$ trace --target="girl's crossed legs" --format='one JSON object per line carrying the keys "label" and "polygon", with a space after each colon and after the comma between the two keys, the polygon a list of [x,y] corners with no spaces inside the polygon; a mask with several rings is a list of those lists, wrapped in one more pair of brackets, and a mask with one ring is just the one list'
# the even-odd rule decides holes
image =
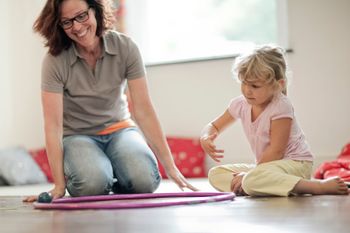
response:
{"label": "girl's crossed legs", "polygon": [[242,172],[246,173],[242,181],[242,187],[245,193],[251,196],[287,196],[293,193],[296,194],[348,194],[348,190],[346,184],[341,179],[336,177],[326,180],[310,180],[312,168],[312,162],[305,161],[283,160],[278,160],[258,165],[258,166],[247,164],[235,164],[218,166],[211,169],[208,176],[211,184],[219,191],[231,191],[231,183],[234,174],[238,174]]}

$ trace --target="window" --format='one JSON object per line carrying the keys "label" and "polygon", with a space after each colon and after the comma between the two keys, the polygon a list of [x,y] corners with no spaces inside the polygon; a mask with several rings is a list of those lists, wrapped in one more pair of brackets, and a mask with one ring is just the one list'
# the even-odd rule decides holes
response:
{"label": "window", "polygon": [[257,44],[268,43],[276,43],[284,47],[287,46],[286,39],[286,24],[287,20],[286,7],[286,0],[179,0],[175,1],[171,0],[126,0],[125,3],[126,10],[125,21],[126,34],[130,35],[137,43],[147,64],[200,59],[227,56],[233,56]]}

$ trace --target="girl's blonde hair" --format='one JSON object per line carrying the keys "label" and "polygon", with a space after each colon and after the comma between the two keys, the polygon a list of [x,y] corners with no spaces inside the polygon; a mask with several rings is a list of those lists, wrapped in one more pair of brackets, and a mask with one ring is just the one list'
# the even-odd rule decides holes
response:
{"label": "girl's blonde hair", "polygon": [[286,75],[287,71],[287,67],[286,60],[284,56],[284,50],[278,46],[270,45],[262,45],[264,46],[257,47],[250,52],[242,55],[236,58],[233,69],[235,76],[240,82],[245,81],[254,81],[259,80],[269,84],[276,85],[279,80],[284,80],[283,85],[282,93],[287,94],[287,77]]}

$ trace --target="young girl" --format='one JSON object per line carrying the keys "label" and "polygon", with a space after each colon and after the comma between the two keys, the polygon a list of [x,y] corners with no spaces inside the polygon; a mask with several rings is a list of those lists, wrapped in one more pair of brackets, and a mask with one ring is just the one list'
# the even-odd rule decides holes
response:
{"label": "young girl", "polygon": [[208,176],[212,186],[218,190],[227,192],[232,191],[239,195],[262,196],[287,196],[291,194],[348,194],[348,189],[344,181],[337,177],[326,180],[310,180],[312,169],[313,157],[303,133],[294,116],[294,109],[286,95],[286,62],[281,48],[267,45],[255,49],[250,53],[236,59],[234,70],[241,85],[242,95],[232,99],[225,112],[207,125],[203,130],[201,138],[201,144],[206,153],[214,160],[218,162],[223,158],[224,150],[217,148],[214,143],[215,138],[226,128],[237,120],[241,120],[246,135],[256,159],[256,164],[232,164],[217,166],[211,169]]}

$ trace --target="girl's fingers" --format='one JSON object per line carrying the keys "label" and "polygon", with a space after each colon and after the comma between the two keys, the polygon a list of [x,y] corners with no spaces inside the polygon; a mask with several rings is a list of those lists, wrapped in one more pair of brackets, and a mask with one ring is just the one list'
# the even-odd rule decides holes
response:
{"label": "girl's fingers", "polygon": [[215,153],[222,154],[224,153],[224,150],[220,149],[216,150],[215,149]]}
{"label": "girl's fingers", "polygon": [[234,192],[234,189],[236,184],[235,180],[232,180],[231,184],[231,188],[230,186],[232,192]]}
{"label": "girl's fingers", "polygon": [[221,159],[224,157],[223,152],[224,154],[224,150],[222,149],[217,149],[215,144],[213,143],[213,139],[218,135],[214,134],[213,135],[209,135],[206,142],[202,144],[202,146],[204,150],[214,161],[219,162],[220,162],[220,158]]}
{"label": "girl's fingers", "polygon": [[213,141],[218,135],[216,134],[218,133],[216,133],[209,135],[208,138],[209,139]]}
{"label": "girl's fingers", "polygon": [[218,153],[222,153],[225,151],[222,149],[217,149],[215,145],[214,146],[210,146],[209,149],[210,152],[215,153],[213,152]]}
{"label": "girl's fingers", "polygon": [[241,184],[242,183],[239,182],[235,183],[235,185],[233,187],[232,191],[237,194],[240,194]]}
{"label": "girl's fingers", "polygon": [[224,156],[222,155],[210,155],[211,158],[217,162],[220,162],[221,160]]}

